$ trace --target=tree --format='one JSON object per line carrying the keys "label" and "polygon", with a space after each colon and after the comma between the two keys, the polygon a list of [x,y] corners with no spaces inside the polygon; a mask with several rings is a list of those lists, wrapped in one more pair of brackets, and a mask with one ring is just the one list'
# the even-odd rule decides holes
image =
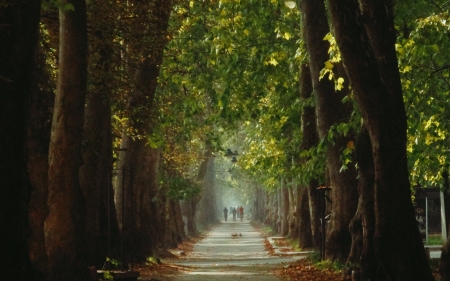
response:
{"label": "tree", "polygon": [[87,280],[88,276],[86,260],[86,246],[84,226],[85,214],[84,200],[79,184],[78,171],[81,165],[81,148],[83,132],[84,113],[87,79],[87,45],[86,6],[84,0],[73,0],[60,8],[60,29],[59,72],[49,152],[49,167],[48,204],[49,212],[45,222],[45,239],[48,258],[49,273],[48,280]]}
{"label": "tree", "polygon": [[[29,252],[30,258],[33,263],[44,275],[47,271],[47,255],[45,247],[44,222],[48,213],[47,203],[48,187],[48,154],[49,148],[53,109],[55,97],[54,88],[54,80],[51,74],[51,70],[46,64],[46,60],[49,52],[40,45],[35,66],[34,77],[34,83],[31,101],[30,114],[28,124],[28,138],[27,147],[28,169],[32,190],[28,209],[30,229],[31,234],[28,242],[30,247]],[[43,34],[41,33],[41,40],[45,40]]]}
{"label": "tree", "polygon": [[[128,38],[127,46],[129,51],[126,55],[130,65],[137,66],[129,70],[133,72],[132,90],[127,99],[127,108],[129,121],[126,131],[122,132],[121,148],[124,150],[118,164],[120,168],[124,168],[130,173],[133,183],[132,189],[119,185],[115,188],[115,198],[119,219],[119,225],[123,216],[131,219],[129,226],[135,235],[133,239],[128,237],[127,241],[133,241],[129,251],[139,260],[145,260],[146,256],[153,254],[164,254],[164,240],[161,233],[155,226],[164,227],[162,200],[158,200],[158,183],[161,152],[158,143],[152,142],[153,131],[157,124],[156,119],[158,110],[155,106],[155,98],[159,75],[165,47],[168,41],[167,33],[169,20],[173,5],[173,1],[156,0],[146,3],[136,3],[136,5],[130,5],[128,10],[131,21],[136,27],[144,26],[143,31]],[[132,203],[128,209],[122,209],[122,201],[132,197]],[[131,205],[135,211],[132,217],[130,215]],[[124,193],[126,198],[121,197]],[[125,225],[121,225],[122,230]]]}
{"label": "tree", "polygon": [[0,22],[3,27],[0,31],[0,89],[0,111],[1,119],[0,126],[3,135],[1,139],[0,152],[1,159],[0,166],[0,214],[2,229],[0,233],[0,278],[6,280],[11,278],[15,280],[30,280],[34,278],[42,281],[42,276],[33,267],[28,256],[27,233],[29,231],[27,206],[29,201],[31,192],[27,169],[26,151],[27,119],[29,112],[29,101],[31,96],[36,49],[38,40],[38,28],[40,9],[40,1],[7,1],[0,5]]}
{"label": "tree", "polygon": [[[303,134],[302,143],[302,151],[310,151],[317,145],[318,139],[317,131],[315,110],[314,106],[311,106],[311,102],[307,102],[312,99],[313,88],[309,66],[309,65],[305,63],[301,65],[301,69],[300,76],[301,74],[300,94],[304,104],[302,112],[302,130]],[[311,236],[313,246],[316,248],[320,248],[320,218],[318,218],[319,214],[319,205],[317,193],[318,184],[318,180],[313,177],[310,177],[302,188],[307,190],[308,203],[307,203],[310,221]],[[302,160],[306,163],[303,164],[307,166],[308,157],[304,156]],[[313,171],[313,168],[309,169]]]}
{"label": "tree", "polygon": [[[377,55],[388,55],[386,50],[370,44],[376,40],[382,40],[372,33],[368,36],[357,1],[341,1],[328,0],[335,36],[356,100],[361,110],[362,116],[371,140],[375,174],[374,204],[375,214],[375,232],[373,238],[376,256],[379,260],[388,279],[393,280],[433,280],[416,223],[411,199],[410,186],[408,175],[406,151],[406,118],[401,91],[382,82],[383,77],[388,72],[383,72],[385,65],[379,65],[376,59]],[[393,30],[391,7],[387,1],[363,1],[366,16],[365,20],[369,23],[375,23],[378,30],[382,30],[386,34],[392,34]],[[394,49],[394,42],[387,40],[384,47]],[[388,69],[394,73],[396,69]]]}
{"label": "tree", "polygon": [[114,193],[111,180],[113,172],[112,146],[113,142],[111,118],[111,107],[114,90],[112,86],[114,81],[110,73],[113,68],[113,32],[107,28],[111,25],[108,21],[111,16],[113,8],[105,1],[97,1],[91,3],[88,8],[88,12],[91,29],[89,33],[89,52],[90,62],[88,66],[89,76],[85,110],[83,144],[83,164],[80,168],[80,184],[86,203],[86,219],[87,259],[88,265],[101,268],[105,261],[106,257],[112,258],[117,256],[119,236],[118,225],[114,201]]}
{"label": "tree", "polygon": [[[356,170],[353,164],[349,165],[341,160],[343,152],[352,151],[352,146],[347,144],[354,142],[353,131],[346,124],[344,132],[339,132],[342,125],[350,121],[352,110],[352,103],[342,100],[348,93],[347,86],[335,90],[335,83],[329,79],[319,77],[323,68],[332,69],[333,67],[330,61],[327,44],[323,40],[329,32],[328,22],[323,1],[301,1],[300,7],[303,25],[303,34],[306,48],[308,52],[313,86],[317,120],[317,127],[321,141],[326,144],[326,158],[329,180],[325,183],[332,188],[331,195],[333,201],[327,238],[326,255],[329,259],[345,261],[348,255],[351,244],[351,239],[348,226],[356,208],[357,197],[356,186]],[[343,74],[337,64],[337,75],[342,78]],[[347,169],[341,169],[344,164]]]}

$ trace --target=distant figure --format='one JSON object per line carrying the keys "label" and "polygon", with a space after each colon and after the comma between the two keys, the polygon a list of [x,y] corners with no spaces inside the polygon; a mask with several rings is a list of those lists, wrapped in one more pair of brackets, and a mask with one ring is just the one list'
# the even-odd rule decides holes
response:
{"label": "distant figure", "polygon": [[237,209],[239,209],[239,216],[242,223],[243,220],[244,208],[241,206]]}
{"label": "distant figure", "polygon": [[236,221],[236,217],[237,211],[235,207],[233,207],[232,212],[233,217],[233,221]]}
{"label": "distant figure", "polygon": [[228,209],[226,207],[223,209],[224,214],[224,218],[226,222],[227,221],[228,213]]}

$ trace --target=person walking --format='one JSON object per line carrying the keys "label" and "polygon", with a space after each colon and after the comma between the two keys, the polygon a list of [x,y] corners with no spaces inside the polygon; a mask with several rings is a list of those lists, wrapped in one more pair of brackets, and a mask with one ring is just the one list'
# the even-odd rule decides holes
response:
{"label": "person walking", "polygon": [[228,214],[228,210],[225,206],[223,210],[224,216],[225,221],[227,221]]}
{"label": "person walking", "polygon": [[242,223],[243,220],[244,208],[241,206],[239,208],[239,216]]}
{"label": "person walking", "polygon": [[233,217],[233,221],[236,221],[236,217],[237,211],[235,207],[233,207],[232,212]]}

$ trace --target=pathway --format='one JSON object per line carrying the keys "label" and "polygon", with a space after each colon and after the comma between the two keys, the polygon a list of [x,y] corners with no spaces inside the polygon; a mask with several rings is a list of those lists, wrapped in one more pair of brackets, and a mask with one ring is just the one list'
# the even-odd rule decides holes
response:
{"label": "pathway", "polygon": [[182,260],[163,260],[164,263],[170,263],[189,267],[192,270],[179,275],[168,277],[167,280],[186,281],[197,281],[206,280],[210,281],[237,280],[252,280],[273,281],[279,279],[272,273],[273,269],[281,267],[282,263],[291,262],[303,257],[301,256],[286,256],[282,257],[274,256],[269,256],[269,252],[265,248],[264,243],[265,239],[262,234],[258,231],[246,220],[242,222],[224,221],[213,227],[204,239],[195,244],[192,252],[188,254],[187,258]]}

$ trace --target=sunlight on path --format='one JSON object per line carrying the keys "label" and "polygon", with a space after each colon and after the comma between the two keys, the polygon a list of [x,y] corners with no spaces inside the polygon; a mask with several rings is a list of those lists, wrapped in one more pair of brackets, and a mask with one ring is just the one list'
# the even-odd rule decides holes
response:
{"label": "sunlight on path", "polygon": [[274,268],[282,266],[281,263],[290,262],[303,257],[283,257],[269,256],[269,252],[265,250],[264,243],[265,239],[246,219],[244,222],[224,221],[220,224],[214,226],[204,239],[195,244],[193,251],[187,256],[186,260],[165,260],[162,262],[181,265],[190,267],[191,271],[180,275],[172,276],[162,280],[198,281],[205,280],[211,281],[218,280],[256,280],[269,281],[280,280],[271,272]]}

